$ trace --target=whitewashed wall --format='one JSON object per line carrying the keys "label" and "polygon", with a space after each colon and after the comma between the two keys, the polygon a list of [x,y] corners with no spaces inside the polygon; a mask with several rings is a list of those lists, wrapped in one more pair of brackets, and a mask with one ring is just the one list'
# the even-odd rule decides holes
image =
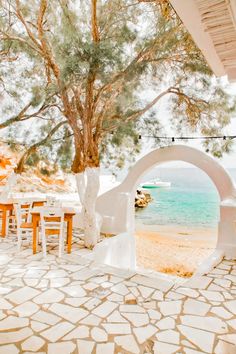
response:
{"label": "whitewashed wall", "polygon": [[[121,233],[127,233],[134,236],[134,200],[137,187],[143,175],[154,167],[163,163],[174,161],[183,161],[192,164],[205,172],[215,185],[220,197],[220,217],[218,231],[218,239],[217,248],[223,251],[228,258],[236,258],[236,188],[229,174],[216,160],[200,150],[182,145],[173,145],[175,146],[166,147],[155,150],[140,159],[131,170],[123,183],[104,194],[99,197],[97,201],[96,209],[103,217],[102,231],[108,233],[120,234]],[[130,259],[126,261],[130,264]],[[130,255],[133,257],[133,251]],[[123,242],[126,243],[122,237]]]}

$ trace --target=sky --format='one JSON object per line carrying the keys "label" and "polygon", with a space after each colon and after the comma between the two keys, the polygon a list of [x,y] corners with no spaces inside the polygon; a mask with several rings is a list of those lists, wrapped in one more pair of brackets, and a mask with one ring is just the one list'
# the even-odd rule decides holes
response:
{"label": "sky", "polygon": [[[222,159],[218,159],[218,160],[224,167],[229,168],[236,168],[236,138],[234,140],[233,149],[232,153],[228,154],[225,154]],[[226,128],[225,133],[225,134],[230,135],[234,135],[236,136],[236,113],[235,116],[232,120],[230,125]],[[229,86],[229,91],[231,94],[236,96],[236,81],[235,83],[231,83]]]}
{"label": "sky", "polygon": [[[222,164],[224,167],[231,168],[236,168],[236,139],[234,139],[234,146],[232,153],[226,155],[221,159],[219,160]],[[229,135],[236,135],[236,116],[232,121],[232,122],[227,130],[229,131]]]}
{"label": "sky", "polygon": [[[218,159],[216,160],[226,168],[236,168],[236,139],[234,139],[233,150],[230,154],[225,154],[222,159]],[[236,116],[232,121],[232,123],[228,126],[226,130],[228,135],[235,135],[236,137]],[[203,151],[204,151],[199,141],[189,141],[187,146],[191,146],[199,149]]]}
{"label": "sky", "polygon": [[[236,168],[236,139],[234,139],[234,148],[233,152],[229,155],[226,155],[222,160],[222,164],[227,167]],[[232,118],[232,120],[231,124],[229,127],[229,128],[230,135],[236,135],[236,114],[233,120]],[[230,84],[230,92],[235,95],[236,95],[236,82]]]}
{"label": "sky", "polygon": [[[171,118],[170,115],[167,119],[168,112],[167,111],[167,104],[164,99],[159,107],[160,112],[161,112],[159,117],[166,131],[166,135],[170,136],[175,135],[172,131],[168,122]],[[234,139],[233,150],[231,153],[224,155],[222,159],[217,159],[218,162],[226,168],[236,168],[236,139]],[[230,125],[226,127],[222,135],[236,135],[236,113],[235,116],[232,120]],[[190,140],[185,144],[188,146],[194,147],[204,151],[204,149],[201,144],[201,141],[197,140]],[[186,167],[186,163],[176,162],[171,163],[167,163],[166,167]],[[231,83],[228,90],[231,94],[236,96],[236,83]],[[141,155],[143,156],[148,153],[151,149],[144,147]],[[174,144],[183,144],[183,142],[178,141]],[[146,97],[150,98],[149,93],[146,93]],[[145,147],[145,141],[144,144]]]}

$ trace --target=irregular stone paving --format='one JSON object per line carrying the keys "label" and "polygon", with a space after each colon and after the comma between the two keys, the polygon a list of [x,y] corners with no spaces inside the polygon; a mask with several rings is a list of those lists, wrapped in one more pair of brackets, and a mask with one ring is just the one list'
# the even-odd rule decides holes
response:
{"label": "irregular stone paving", "polygon": [[145,353],[166,354],[177,353],[196,354],[201,353],[236,354],[236,261],[225,260],[208,275],[195,277],[185,281],[156,274],[144,275],[129,271],[96,264],[81,256],[81,250],[73,244],[73,253],[69,255],[65,254],[59,260],[56,249],[52,249],[45,260],[40,253],[33,255],[31,249],[26,248],[17,254],[15,243],[9,239],[0,240],[0,354],[37,353],[61,354],[78,353],[82,354]]}

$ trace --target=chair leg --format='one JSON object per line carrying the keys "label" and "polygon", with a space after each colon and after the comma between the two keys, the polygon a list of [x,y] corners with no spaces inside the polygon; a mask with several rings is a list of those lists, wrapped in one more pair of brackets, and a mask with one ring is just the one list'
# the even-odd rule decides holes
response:
{"label": "chair leg", "polygon": [[39,246],[42,241],[41,238],[41,232],[40,234],[39,229],[37,229],[37,236],[38,244]]}
{"label": "chair leg", "polygon": [[6,217],[6,235],[9,236],[9,212],[8,210]]}
{"label": "chair leg", "polygon": [[18,242],[17,240],[17,245],[18,253],[21,249],[22,241],[22,235],[21,230],[18,229],[17,232],[17,236]]}
{"label": "chair leg", "polygon": [[61,257],[64,251],[64,236],[62,230],[59,235],[59,257]]}
{"label": "chair leg", "polygon": [[15,222],[14,218],[12,218],[10,219],[11,223],[8,221],[8,234],[11,229],[11,233],[12,231],[13,233],[16,228]]}
{"label": "chair leg", "polygon": [[46,237],[45,233],[42,233],[41,237],[42,243],[42,247],[43,257],[46,258]]}

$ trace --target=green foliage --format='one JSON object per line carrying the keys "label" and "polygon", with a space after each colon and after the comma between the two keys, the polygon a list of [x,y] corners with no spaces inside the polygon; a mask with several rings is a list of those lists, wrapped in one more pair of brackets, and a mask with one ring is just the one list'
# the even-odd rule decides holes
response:
{"label": "green foliage", "polygon": [[36,107],[41,103],[43,99],[43,95],[44,93],[42,89],[42,87],[38,86],[34,86],[34,88],[33,86],[31,90],[32,94],[32,97],[31,101],[32,107]]}
{"label": "green foliage", "polygon": [[32,153],[26,161],[26,165],[33,167],[37,166],[38,162],[39,163],[41,157],[37,152],[33,152],[35,153]]}
{"label": "green foliage", "polygon": [[228,154],[228,153],[232,152],[233,142],[233,140],[229,139],[224,140],[222,139],[213,140],[209,139],[204,142],[204,145],[205,151],[211,153],[214,157],[218,158],[222,158],[224,154]]}
{"label": "green foliage", "polygon": [[40,173],[45,176],[49,177],[51,174],[51,172],[46,168],[40,168]]}
{"label": "green foliage", "polygon": [[[57,158],[56,163],[58,163],[60,167],[63,171],[68,172],[70,169],[72,161],[73,155],[73,150],[72,145],[73,147],[73,142],[71,138],[65,138],[59,142],[57,149]],[[64,132],[64,136],[67,137],[70,133],[69,129],[65,127]]]}
{"label": "green foliage", "polygon": [[122,124],[104,139],[101,145],[101,150],[100,148],[102,162],[104,166],[108,168],[115,174],[116,174],[118,170],[133,164],[136,160],[136,156],[141,153],[143,147],[157,148],[162,146],[162,142],[157,138],[148,139],[150,137],[163,135],[163,129],[158,120],[154,111],[151,112],[141,119],[137,121],[131,121],[125,124]]}
{"label": "green foliage", "polygon": [[[17,136],[24,137],[30,144],[45,138],[55,124],[68,117],[60,90],[65,90],[83,139],[85,123],[88,119],[94,136],[99,126],[98,122],[101,117],[100,150],[103,163],[107,165],[113,163],[116,168],[122,168],[127,161],[132,162],[142,149],[143,145],[154,146],[161,146],[162,142],[157,139],[139,139],[139,135],[146,136],[165,135],[165,128],[159,122],[166,123],[160,116],[160,106],[159,102],[148,111],[144,109],[152,99],[171,87],[173,92],[166,95],[165,102],[169,109],[172,129],[182,134],[188,132],[207,134],[220,134],[230,121],[236,107],[235,102],[226,92],[220,82],[214,79],[211,71],[201,53],[194,43],[167,0],[150,3],[142,3],[135,0],[97,0],[97,25],[100,38],[96,43],[91,34],[91,2],[83,0],[75,2],[71,0],[51,0],[46,11],[43,24],[45,40],[48,44],[50,54],[60,71],[60,85],[48,64],[48,58],[43,57],[39,49],[15,14],[16,1],[2,0],[0,11],[0,28],[7,33],[7,37],[0,41],[0,53],[7,51],[6,57],[15,60],[4,60],[4,65],[0,65],[0,76],[4,89],[1,113],[5,118],[17,114],[17,109],[25,106],[26,100],[31,102],[29,114],[45,103],[46,108],[31,121],[19,122],[16,130],[7,130],[12,139]],[[36,165],[39,158],[45,157],[65,170],[69,170],[75,150],[73,138],[67,138],[71,132],[67,126],[61,129],[33,155],[27,161],[27,165]],[[37,16],[39,9],[39,2],[32,0],[21,0],[21,11],[30,30],[38,42]],[[220,142],[214,143],[208,141],[205,147],[217,156],[230,150],[232,142]],[[88,82],[92,75],[94,80],[90,98],[94,105],[91,117],[86,113],[88,101]],[[75,104],[74,91],[79,92],[80,101],[85,113],[81,113]]]}

